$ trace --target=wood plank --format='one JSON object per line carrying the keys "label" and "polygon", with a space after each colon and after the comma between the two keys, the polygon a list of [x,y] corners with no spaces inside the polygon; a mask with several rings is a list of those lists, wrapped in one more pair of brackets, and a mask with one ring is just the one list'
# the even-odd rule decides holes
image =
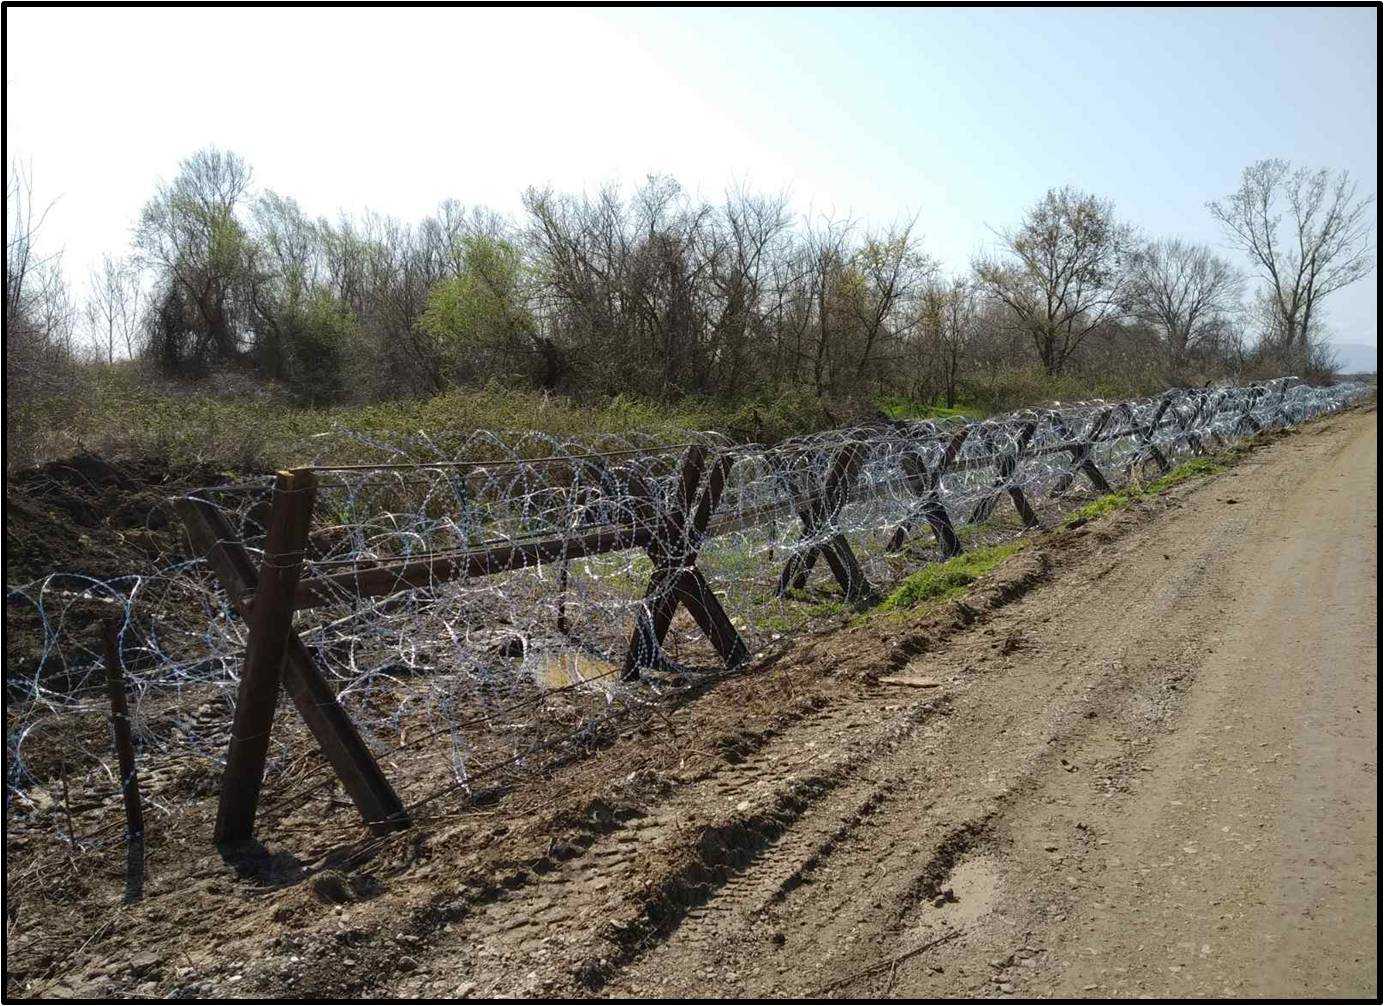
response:
{"label": "wood plank", "polygon": [[719,599],[701,572],[694,567],[683,573],[678,582],[677,594],[721,657],[727,668],[735,668],[749,658],[748,649],[724,610]]}
{"label": "wood plank", "polygon": [[[528,541],[501,544],[304,577],[295,594],[295,606],[300,610],[339,602],[347,598],[378,596],[455,580],[495,575],[546,563],[642,548],[669,538],[665,529],[651,529],[641,518],[634,523]],[[703,536],[710,539],[752,528],[766,522],[796,514],[803,503],[799,501],[781,501],[711,518]],[[954,455],[968,428],[962,428],[952,439],[937,475],[980,470],[996,463],[993,455],[957,460]],[[1032,451],[1027,457],[1040,457],[1058,453],[1072,453],[1093,444],[1133,435],[1133,429],[1122,429],[1085,440],[1069,440]],[[880,483],[854,496],[865,502],[898,491],[897,483]],[[901,543],[911,523],[893,537]],[[915,479],[905,476],[906,483],[912,485]]]}
{"label": "wood plank", "polygon": [[552,562],[575,559],[651,545],[663,536],[645,527],[625,526],[526,542],[496,545],[482,549],[432,556],[400,563],[314,576],[303,581],[295,597],[295,605],[301,609],[339,602],[345,598],[383,595],[457,579],[479,578]]}
{"label": "wood plank", "polygon": [[942,687],[942,682],[934,678],[923,676],[898,675],[883,677],[877,680],[882,685],[923,688],[928,689]]}

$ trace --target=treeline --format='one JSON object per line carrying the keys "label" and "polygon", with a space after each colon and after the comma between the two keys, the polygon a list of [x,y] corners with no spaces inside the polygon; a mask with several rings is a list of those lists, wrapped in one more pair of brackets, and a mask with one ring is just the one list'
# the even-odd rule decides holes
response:
{"label": "treeline", "polygon": [[376,214],[311,219],[289,196],[255,190],[249,165],[233,153],[208,148],[189,157],[143,207],[128,256],[104,260],[78,305],[52,261],[36,260],[28,191],[12,179],[6,279],[6,340],[12,366],[35,383],[80,351],[109,362],[130,356],[175,377],[198,378],[239,366],[281,383],[305,404],[325,404],[423,395],[491,382],[583,396],[623,394],[670,402],[690,396],[735,398],[796,394],[831,400],[875,400],[888,395],[947,406],[992,395],[1014,382],[1142,388],[1287,372],[1323,375],[1331,364],[1321,345],[1321,301],[1369,271],[1369,209],[1347,176],[1266,161],[1246,169],[1240,189],[1208,207],[1249,262],[1257,284],[1212,250],[1177,239],[1138,236],[1107,200],[1069,188],[1051,190],[1011,227],[997,231],[996,252],[950,274],[929,254],[917,225],[871,228],[840,220],[798,218],[783,198],[736,192],[717,202],[693,198],[671,179],[655,177],[628,194],[611,187],[593,195],[529,189],[517,220],[450,202],[413,224]]}

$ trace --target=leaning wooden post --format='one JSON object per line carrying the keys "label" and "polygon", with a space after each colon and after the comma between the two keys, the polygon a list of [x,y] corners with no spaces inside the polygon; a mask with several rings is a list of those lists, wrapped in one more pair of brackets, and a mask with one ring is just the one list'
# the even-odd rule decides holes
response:
{"label": "leaning wooden post", "polygon": [[1241,437],[1246,426],[1250,429],[1251,435],[1258,434],[1262,429],[1262,424],[1253,416],[1253,412],[1259,400],[1265,393],[1265,388],[1253,384],[1247,391],[1245,406],[1241,412],[1233,429],[1233,435]]}
{"label": "leaning wooden post", "polygon": [[[1165,395],[1158,405],[1149,423],[1143,427],[1136,427],[1136,435],[1140,442],[1141,449],[1155,460],[1162,472],[1166,473],[1171,470],[1171,465],[1166,456],[1157,444],[1156,433],[1163,420],[1164,415],[1172,404],[1172,398]],[[1133,421],[1132,409],[1131,420]]]}
{"label": "leaning wooden post", "polygon": [[1125,466],[1126,475],[1132,474],[1137,466],[1145,460],[1152,459],[1165,474],[1171,470],[1171,465],[1166,456],[1157,444],[1153,436],[1162,421],[1164,415],[1171,403],[1171,399],[1165,396],[1159,403],[1149,423],[1140,425],[1132,407],[1128,402],[1120,405],[1116,411],[1116,416],[1129,423],[1129,430],[1119,431],[1113,436],[1117,439],[1124,434],[1132,434],[1138,442],[1138,446],[1131,460]]}
{"label": "leaning wooden post", "polygon": [[1289,389],[1288,379],[1284,378],[1279,386],[1278,393],[1271,408],[1275,419],[1285,427],[1292,426],[1292,418],[1287,412],[1283,404]]}
{"label": "leaning wooden post", "polygon": [[[1097,492],[1107,494],[1113,491],[1109,483],[1091,457],[1096,443],[1102,438],[1105,429],[1114,412],[1114,407],[1107,407],[1094,418],[1086,432],[1080,438],[1060,447],[1071,455],[1071,463],[1069,469],[1061,475],[1051,488],[1050,495],[1057,496],[1068,489],[1078,474],[1082,474]],[[1063,436],[1071,436],[1058,413],[1051,413],[1051,421]]]}
{"label": "leaning wooden post", "polygon": [[[1037,421],[1025,420],[1020,423],[1018,437],[1012,448],[1001,451],[995,455],[994,465],[996,473],[990,494],[980,500],[972,512],[970,523],[979,524],[991,518],[1004,492],[1009,495],[1025,527],[1032,528],[1038,526],[1039,522],[1021,487],[1013,481],[1014,475],[1024,458],[1037,427]],[[993,452],[995,448],[993,437],[986,434],[986,447]]]}
{"label": "leaning wooden post", "polygon": [[1206,454],[1206,447],[1198,433],[1198,423],[1210,397],[1203,392],[1194,393],[1195,407],[1189,416],[1185,416],[1181,408],[1174,409],[1173,414],[1179,425],[1179,433],[1175,442],[1185,445],[1196,454]]}
{"label": "leaning wooden post", "polygon": [[1224,447],[1228,441],[1226,436],[1217,429],[1215,425],[1217,419],[1225,409],[1229,398],[1228,394],[1223,390],[1219,390],[1212,395],[1208,396],[1208,408],[1203,421],[1203,427],[1206,433],[1217,447]]}
{"label": "leaning wooden post", "polygon": [[127,825],[126,901],[136,901],[142,894],[144,865],[144,824],[124,678],[118,650],[118,639],[121,622],[117,619],[110,619],[103,623],[103,638],[107,688],[111,707],[111,723],[113,743],[116,752]]}
{"label": "leaning wooden post", "polygon": [[[656,667],[662,656],[661,644],[669,629],[678,604],[676,591],[679,562],[690,508],[710,453],[703,444],[693,444],[684,453],[666,512],[661,521],[655,520],[655,535],[647,550],[653,567],[621,673],[624,680],[638,680],[640,667]],[[641,513],[646,519],[652,516],[652,500]]]}
{"label": "leaning wooden post", "polygon": [[[648,547],[648,554],[654,566],[624,662],[623,679],[636,680],[642,667],[657,667],[664,660],[662,646],[679,603],[685,606],[727,666],[734,669],[748,659],[748,650],[696,563],[711,517],[719,503],[735,456],[723,452],[714,462],[700,496],[693,500],[710,453],[703,445],[695,445],[685,454],[669,509],[660,530]],[[656,520],[652,500],[646,485],[637,490],[636,521],[641,524]]]}
{"label": "leaning wooden post", "polygon": [[[408,827],[409,821],[405,808],[319,668],[316,659],[295,631],[290,629],[283,672],[284,682],[299,712],[370,829],[379,835]],[[218,508],[203,499],[185,497],[173,500],[195,550],[202,554],[222,585],[233,608],[249,620],[254,595],[258,589],[259,574],[248,550]]]}
{"label": "leaning wooden post", "polygon": [[217,844],[243,842],[251,839],[266,763],[272,724],[281,686],[282,670],[292,628],[295,592],[303,563],[316,486],[315,474],[301,469],[278,472],[268,523],[265,549],[257,588],[249,616],[249,636],[224,773],[214,837]]}

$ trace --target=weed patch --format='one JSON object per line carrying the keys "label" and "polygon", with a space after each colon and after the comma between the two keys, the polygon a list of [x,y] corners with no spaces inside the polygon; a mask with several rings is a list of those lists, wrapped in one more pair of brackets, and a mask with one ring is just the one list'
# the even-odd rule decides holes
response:
{"label": "weed patch", "polygon": [[1196,478],[1207,477],[1225,470],[1225,464],[1210,458],[1196,458],[1181,464],[1156,480],[1145,485],[1133,484],[1119,491],[1105,495],[1082,506],[1069,515],[1065,522],[1067,528],[1076,528],[1129,505],[1140,498],[1155,495]]}
{"label": "weed patch", "polygon": [[927,566],[906,577],[893,592],[882,601],[877,610],[885,612],[896,612],[914,608],[923,603],[949,599],[964,592],[965,588],[993,569],[1001,562],[1024,547],[1024,542],[1012,542],[974,550],[940,563]]}

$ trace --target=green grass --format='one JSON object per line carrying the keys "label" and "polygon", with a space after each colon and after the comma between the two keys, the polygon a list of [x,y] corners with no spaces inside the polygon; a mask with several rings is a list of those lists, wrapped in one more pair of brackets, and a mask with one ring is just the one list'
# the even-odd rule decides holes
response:
{"label": "green grass", "polygon": [[[940,564],[928,565],[906,577],[874,610],[878,613],[896,613],[909,610],[924,604],[947,600],[962,594],[968,586],[993,569],[1006,558],[1025,547],[1026,542],[1018,541],[974,549]],[[1072,513],[1066,520],[1067,528],[1077,527],[1129,505],[1138,498],[1155,495],[1191,480],[1210,476],[1225,470],[1225,464],[1212,458],[1196,458],[1183,463],[1154,481],[1144,485],[1135,484],[1087,503]]]}
{"label": "green grass", "polygon": [[1125,490],[1102,496],[1080,507],[1068,515],[1064,525],[1069,528],[1078,527],[1125,507],[1133,501],[1139,494]]}
{"label": "green grass", "polygon": [[[894,419],[973,419],[1031,403],[1098,396],[1112,398],[1137,389],[1099,385],[1077,377],[1049,378],[1025,368],[962,386],[960,404],[950,409],[894,394],[858,402],[825,400],[806,390],[772,390],[737,400],[691,396],[661,403],[623,395],[576,399],[496,383],[454,390],[433,396],[324,407],[304,406],[285,388],[234,367],[201,381],[171,380],[138,363],[77,367],[61,391],[47,398],[7,401],[7,470],[83,451],[167,457],[172,463],[207,462],[238,470],[289,467],[315,453],[310,439],[331,430],[390,435],[462,435],[473,430],[534,430],[560,436],[584,437],[635,432],[671,439],[688,430],[715,430],[742,442],[773,443],[791,436],[852,424],[880,409]],[[341,452],[335,459],[342,462],[369,460]]]}
{"label": "green grass", "polygon": [[800,631],[814,621],[847,615],[853,610],[844,600],[830,598],[813,602],[804,592],[790,591],[786,599],[797,602],[791,606],[784,606],[776,611],[767,611],[756,616],[756,624],[767,630],[785,634]]}
{"label": "green grass", "polygon": [[1212,458],[1196,458],[1183,463],[1149,485],[1144,492],[1156,494],[1195,478],[1206,477],[1222,472],[1226,469],[1226,465]]}
{"label": "green grass", "polygon": [[[313,449],[310,438],[334,430],[389,435],[463,435],[473,430],[533,430],[560,436],[584,437],[638,432],[672,441],[688,430],[717,430],[738,439],[768,442],[841,424],[825,404],[810,396],[789,395],[731,402],[696,397],[663,404],[620,395],[580,402],[567,397],[497,385],[455,390],[434,396],[318,408],[299,405],[283,390],[247,374],[232,372],[199,382],[171,381],[129,364],[85,368],[74,387],[55,397],[27,402],[7,418],[7,431],[17,434],[11,466],[84,451],[162,456],[176,463],[208,461],[236,468],[278,468],[305,461]],[[366,460],[342,455],[337,461]]]}
{"label": "green grass", "polygon": [[1001,562],[1024,547],[1024,542],[1012,542],[967,552],[939,564],[929,565],[908,576],[880,604],[877,610],[884,612],[897,612],[915,608],[921,604],[949,599],[963,593],[965,588],[996,567]]}
{"label": "green grass", "polygon": [[969,420],[983,418],[984,414],[980,409],[970,405],[960,405],[950,408],[942,406],[921,403],[902,396],[883,396],[876,400],[880,408],[891,420],[912,420],[958,418]]}
{"label": "green grass", "polygon": [[1225,464],[1210,458],[1196,458],[1182,464],[1147,485],[1132,484],[1119,491],[1102,496],[1082,506],[1069,515],[1065,522],[1066,527],[1073,528],[1083,525],[1129,505],[1140,498],[1158,494],[1193,479],[1211,476],[1225,470]]}

